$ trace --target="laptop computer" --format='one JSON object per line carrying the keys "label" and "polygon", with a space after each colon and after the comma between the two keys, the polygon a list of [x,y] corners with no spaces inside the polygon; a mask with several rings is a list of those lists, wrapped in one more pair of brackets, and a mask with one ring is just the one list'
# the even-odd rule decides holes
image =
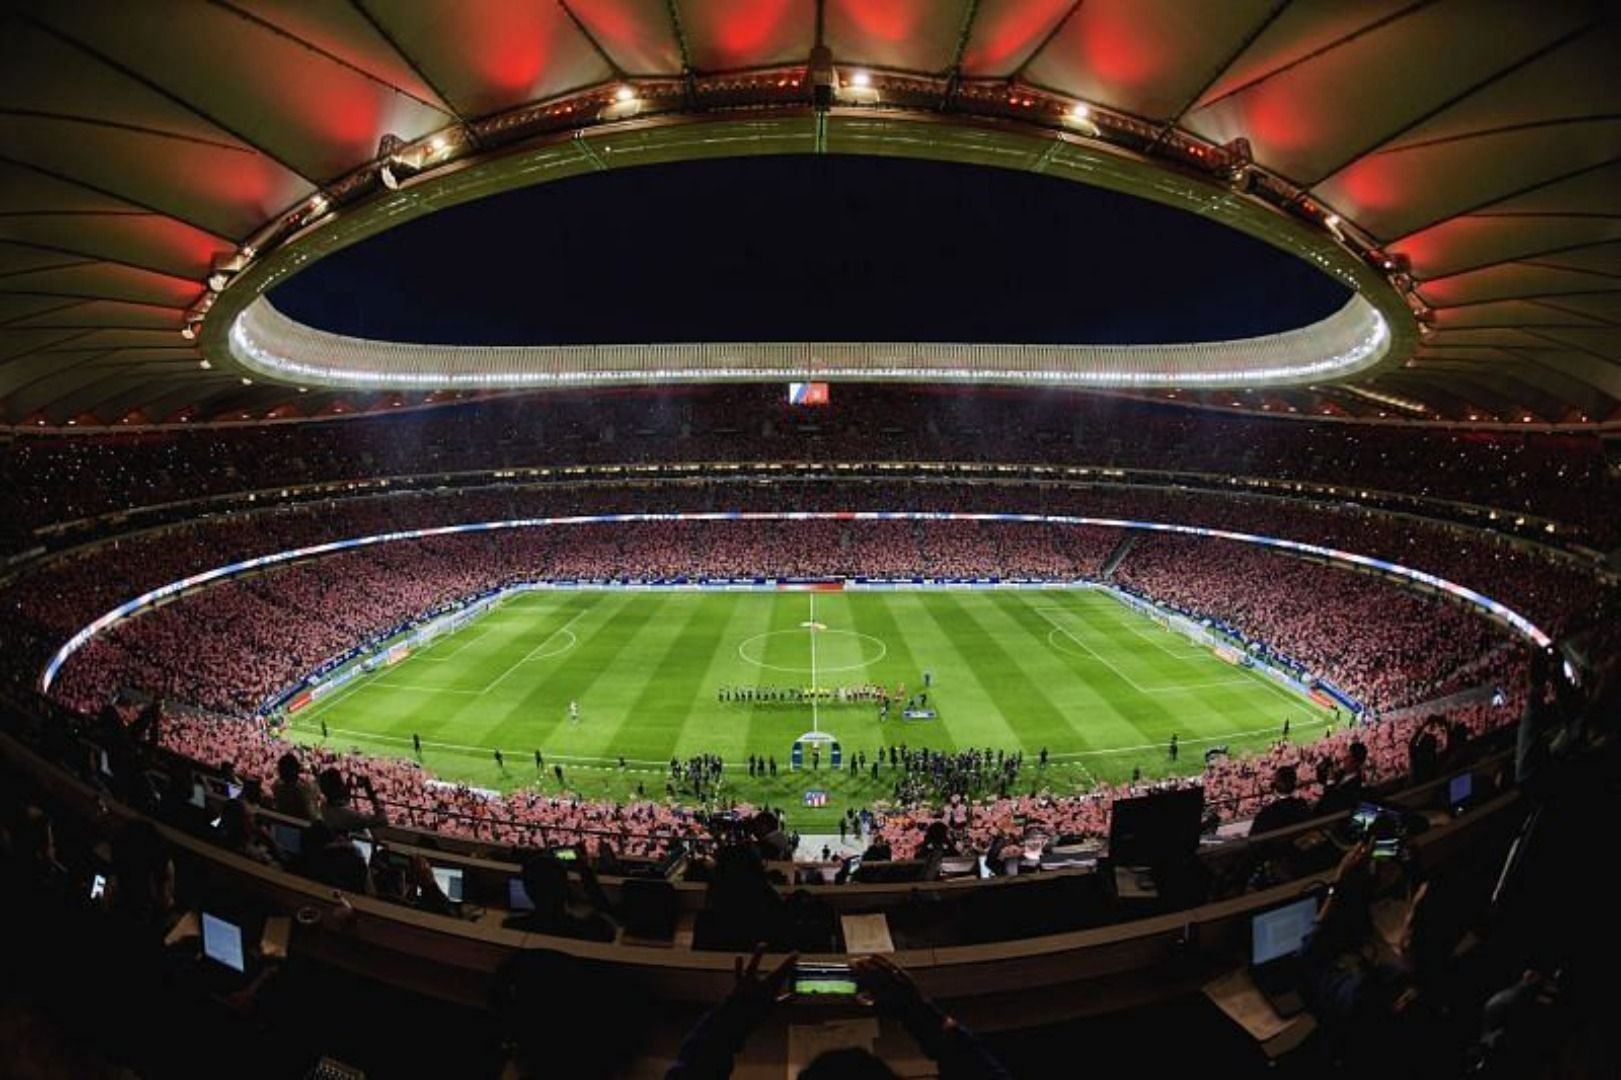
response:
{"label": "laptop computer", "polygon": [[1251,958],[1250,975],[1257,988],[1281,1018],[1289,1018],[1303,1011],[1305,1006],[1299,991],[1302,976],[1301,956],[1316,925],[1317,898],[1306,897],[1253,916],[1251,923]]}
{"label": "laptop computer", "polygon": [[271,835],[278,847],[285,853],[292,856],[301,855],[302,841],[302,830],[297,827],[279,822],[271,823],[270,829]]}
{"label": "laptop computer", "polygon": [[1451,811],[1454,815],[1460,815],[1468,809],[1474,798],[1474,777],[1472,773],[1466,772],[1453,777],[1450,781],[1448,788],[1448,804]]}
{"label": "laptop computer", "polygon": [[462,869],[437,866],[431,868],[433,877],[439,889],[452,904],[459,904],[463,902],[463,887],[464,877]]}

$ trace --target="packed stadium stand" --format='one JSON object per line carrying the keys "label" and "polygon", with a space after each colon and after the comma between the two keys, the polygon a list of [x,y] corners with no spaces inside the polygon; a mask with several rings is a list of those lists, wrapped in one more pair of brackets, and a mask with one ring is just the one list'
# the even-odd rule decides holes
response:
{"label": "packed stadium stand", "polygon": [[944,461],[1073,466],[1177,474],[1182,482],[1283,481],[1331,487],[1343,498],[1404,497],[1422,499],[1428,516],[1482,518],[1494,527],[1512,530],[1514,517],[1528,515],[1563,527],[1553,536],[1606,551],[1621,542],[1614,516],[1604,511],[1621,493],[1603,441],[1592,433],[1547,433],[1265,418],[1128,401],[1085,401],[1074,408],[1062,398],[1021,391],[970,394],[852,386],[811,418],[791,410],[774,390],[742,386],[669,393],[565,394],[541,415],[519,401],[489,400],[367,420],[359,437],[354,421],[179,427],[128,433],[41,437],[22,430],[5,444],[0,473],[15,508],[15,543],[26,543],[27,531],[207,497],[336,483],[488,472],[538,466],[713,462],[873,462]]}

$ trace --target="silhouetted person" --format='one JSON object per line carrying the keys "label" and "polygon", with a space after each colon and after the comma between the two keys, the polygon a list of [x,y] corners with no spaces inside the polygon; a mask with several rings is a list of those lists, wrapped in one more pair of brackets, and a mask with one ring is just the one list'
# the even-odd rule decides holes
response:
{"label": "silhouetted person", "polygon": [[1368,753],[1365,745],[1359,741],[1353,741],[1347,748],[1342,764],[1343,771],[1337,781],[1327,788],[1315,807],[1315,813],[1319,816],[1353,809],[1361,802],[1364,792],[1364,782],[1363,773]]}
{"label": "silhouetted person", "polygon": [[616,938],[616,927],[601,913],[609,909],[608,901],[582,851],[573,864],[578,873],[591,910],[586,914],[574,914],[569,909],[568,865],[549,852],[532,856],[522,865],[522,883],[534,910],[509,917],[504,924],[506,928],[583,940],[610,942]]}
{"label": "silhouetted person", "polygon": [[1249,835],[1256,836],[1301,823],[1311,818],[1312,812],[1310,804],[1294,794],[1298,781],[1297,771],[1293,765],[1284,765],[1275,770],[1271,788],[1277,797],[1261,809],[1255,816]]}
{"label": "silhouetted person", "polygon": [[367,830],[375,825],[387,824],[388,818],[376,794],[370,778],[363,775],[355,782],[372,806],[372,813],[366,814],[353,808],[348,787],[337,769],[329,767],[318,776],[318,782],[325,804],[321,810],[320,819],[335,832],[343,833]]}
{"label": "silhouetted person", "polygon": [[[879,1013],[899,1023],[937,1066],[941,1080],[1006,1080],[1011,1076],[972,1032],[932,1005],[898,966],[883,956],[855,957],[850,966],[862,993]],[[760,969],[764,946],[757,946],[747,964],[739,956],[734,967],[736,983],[730,996],[700,1020],[685,1039],[665,1080],[715,1080],[730,1076],[735,1059],[753,1028],[765,1019],[790,984],[798,953],[788,955],[778,966],[762,975]],[[798,1074],[801,1080],[892,1080],[898,1075],[873,1053],[856,1047],[823,1052]]]}
{"label": "silhouetted person", "polygon": [[319,801],[315,788],[301,778],[302,765],[296,755],[288,751],[278,759],[276,768],[277,778],[272,786],[272,807],[279,812],[308,821],[315,820],[319,815]]}

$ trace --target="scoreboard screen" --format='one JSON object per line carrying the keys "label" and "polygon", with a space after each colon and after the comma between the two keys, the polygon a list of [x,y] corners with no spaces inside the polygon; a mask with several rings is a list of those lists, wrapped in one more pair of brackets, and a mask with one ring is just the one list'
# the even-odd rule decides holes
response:
{"label": "scoreboard screen", "polygon": [[824,382],[794,382],[789,384],[788,400],[791,405],[814,406],[824,406],[829,404],[829,384]]}

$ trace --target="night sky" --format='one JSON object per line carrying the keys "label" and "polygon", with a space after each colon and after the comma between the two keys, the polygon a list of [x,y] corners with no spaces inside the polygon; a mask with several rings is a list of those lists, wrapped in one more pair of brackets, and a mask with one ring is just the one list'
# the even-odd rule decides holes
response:
{"label": "night sky", "polygon": [[692,162],[595,174],[520,190],[418,219],[329,257],[276,290],[272,298],[287,314],[322,328],[359,336],[434,343],[533,344],[683,341],[948,341],[1142,343],[1243,337],[1299,326],[1336,310],[1349,294],[1295,258],[1209,220],[1134,198],[1049,177],[973,166],[877,158],[794,156]]}

